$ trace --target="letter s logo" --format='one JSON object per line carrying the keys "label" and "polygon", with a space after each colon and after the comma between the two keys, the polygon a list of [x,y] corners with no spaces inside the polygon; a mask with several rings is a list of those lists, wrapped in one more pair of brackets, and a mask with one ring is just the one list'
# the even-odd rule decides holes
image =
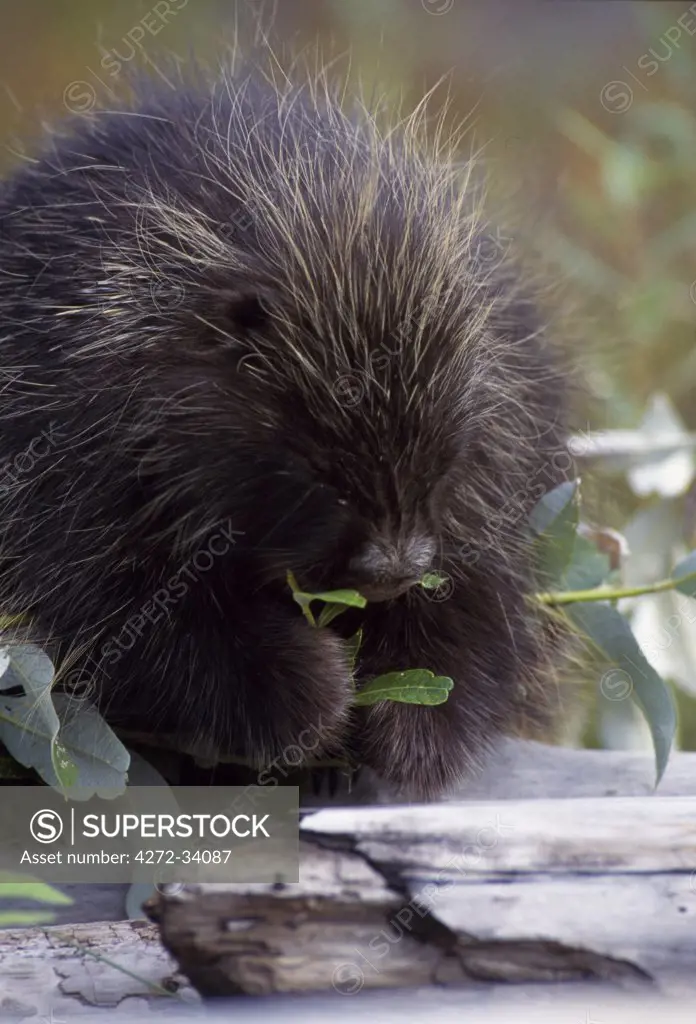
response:
{"label": "letter s logo", "polygon": [[63,829],[63,822],[58,812],[50,809],[45,809],[36,812],[32,817],[30,823],[30,831],[34,839],[41,843],[51,843],[56,841],[62,833]]}

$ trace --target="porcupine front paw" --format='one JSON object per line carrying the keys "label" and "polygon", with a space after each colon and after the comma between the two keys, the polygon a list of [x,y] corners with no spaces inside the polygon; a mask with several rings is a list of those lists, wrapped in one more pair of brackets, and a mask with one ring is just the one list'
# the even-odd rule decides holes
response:
{"label": "porcupine front paw", "polygon": [[266,608],[257,621],[262,623],[261,636],[249,636],[245,644],[246,662],[243,668],[246,693],[244,704],[247,729],[246,745],[256,761],[266,765],[279,758],[294,768],[341,749],[349,718],[349,707],[353,692],[351,672],[342,641],[328,630],[316,630],[291,610]]}
{"label": "porcupine front paw", "polygon": [[370,768],[381,778],[412,799],[427,800],[436,798],[472,771],[477,765],[476,750],[480,750],[480,744],[464,732],[458,732],[451,721],[440,708],[385,701],[370,708],[362,709],[355,727],[353,743],[354,755],[361,764]]}

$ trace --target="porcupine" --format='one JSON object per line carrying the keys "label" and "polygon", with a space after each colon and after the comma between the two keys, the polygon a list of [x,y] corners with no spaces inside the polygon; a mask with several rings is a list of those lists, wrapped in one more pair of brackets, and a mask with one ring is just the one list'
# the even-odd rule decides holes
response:
{"label": "porcupine", "polygon": [[[74,118],[0,186],[0,349],[4,379],[0,422],[0,451],[5,462],[30,449],[38,436],[51,437],[47,452],[6,486],[0,518],[0,608],[31,620],[30,634],[90,678],[107,721],[266,762],[311,730],[311,757],[340,752],[415,796],[433,797],[477,765],[499,737],[521,727],[544,728],[557,710],[545,632],[527,602],[534,585],[526,518],[540,494],[565,478],[566,372],[551,342],[534,288],[502,250],[480,207],[477,188],[440,129],[429,142],[425,105],[386,130],[360,105],[341,104],[325,81],[278,83],[257,72],[169,90],[147,84],[123,108]],[[387,701],[360,710],[351,706],[355,686],[381,673],[419,667],[453,678],[454,688],[445,704],[427,707]],[[319,630],[304,619],[286,583],[290,569],[304,590],[357,587],[369,603]],[[184,585],[179,570],[222,523],[230,542],[199,577]],[[360,625],[364,634],[353,678],[343,637]],[[447,592],[426,590],[418,583],[429,569],[445,574]]]}

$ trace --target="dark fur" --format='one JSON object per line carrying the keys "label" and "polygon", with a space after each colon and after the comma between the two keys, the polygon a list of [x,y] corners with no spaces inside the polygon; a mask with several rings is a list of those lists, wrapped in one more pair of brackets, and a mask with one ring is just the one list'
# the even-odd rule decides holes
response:
{"label": "dark fur", "polygon": [[[435,794],[470,768],[500,734],[550,717],[543,632],[524,601],[532,585],[525,534],[525,517],[540,493],[562,479],[565,388],[530,296],[507,259],[494,266],[476,248],[486,224],[464,224],[455,182],[396,135],[384,144],[367,118],[342,116],[329,99],[298,88],[280,100],[274,86],[239,79],[210,93],[193,86],[136,102],[137,115],[113,112],[76,122],[0,187],[0,347],[4,385],[0,413],[0,454],[13,468],[0,513],[0,608],[33,615],[32,635],[96,680],[101,705],[112,722],[167,733],[265,761],[313,727],[329,753],[343,750],[417,794]],[[348,664],[338,632],[352,631],[360,617],[365,631],[357,677],[422,666],[455,679],[448,703],[433,708],[384,703],[354,715]],[[307,589],[355,585],[387,598],[321,632],[311,628],[290,596],[284,577],[290,568]],[[176,574],[222,525],[239,532],[229,550],[194,580]],[[449,574],[451,594],[430,594],[412,583],[430,566]],[[16,461],[43,431],[53,432],[47,451],[19,470]]]}

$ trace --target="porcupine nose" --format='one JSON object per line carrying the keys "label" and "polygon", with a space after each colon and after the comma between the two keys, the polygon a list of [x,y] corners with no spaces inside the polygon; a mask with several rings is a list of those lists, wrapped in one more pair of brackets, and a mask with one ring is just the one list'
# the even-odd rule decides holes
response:
{"label": "porcupine nose", "polygon": [[356,588],[369,600],[387,600],[397,597],[419,581],[432,564],[435,551],[435,542],[428,537],[418,536],[404,541],[394,542],[383,540],[370,540],[349,560],[348,567],[350,585]]}

